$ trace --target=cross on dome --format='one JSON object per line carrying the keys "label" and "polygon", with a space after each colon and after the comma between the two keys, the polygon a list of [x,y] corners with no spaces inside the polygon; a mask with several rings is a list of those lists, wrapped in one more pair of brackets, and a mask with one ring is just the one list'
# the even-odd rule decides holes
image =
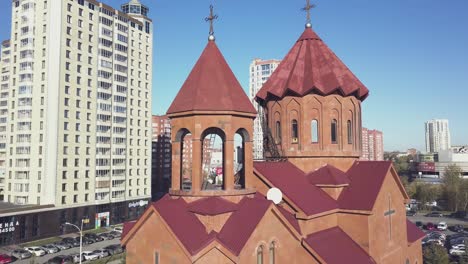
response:
{"label": "cross on dome", "polygon": [[316,5],[314,4],[310,4],[310,0],[307,0],[306,2],[306,6],[301,9],[301,10],[306,12],[307,16],[306,21],[306,28],[311,28],[312,26],[311,21],[310,10],[316,7]]}
{"label": "cross on dome", "polygon": [[213,11],[213,5],[210,5],[210,14],[209,16],[205,18],[205,22],[206,21],[210,23],[209,39],[210,41],[214,41],[215,40],[214,33],[213,23],[218,17],[218,15],[215,15]]}

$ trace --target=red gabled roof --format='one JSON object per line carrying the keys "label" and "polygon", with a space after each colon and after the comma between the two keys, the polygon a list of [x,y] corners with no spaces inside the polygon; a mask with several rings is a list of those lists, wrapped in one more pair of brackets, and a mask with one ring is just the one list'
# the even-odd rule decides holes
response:
{"label": "red gabled roof", "polygon": [[368,95],[369,91],[347,67],[328,47],[311,28],[306,28],[304,32],[296,43],[286,56],[278,67],[256,96],[257,101],[264,101],[271,97],[277,99],[282,98],[288,94],[299,96],[303,96],[313,93],[321,95],[328,95],[336,93],[346,96],[354,96],[363,101]]}
{"label": "red gabled roof", "polygon": [[227,200],[220,197],[210,197],[204,198],[190,203],[188,207],[189,211],[198,214],[203,215],[207,215],[212,216],[232,212],[237,210],[237,205]]}
{"label": "red gabled roof", "polygon": [[123,240],[123,239],[130,231],[135,225],[137,221],[128,221],[130,222],[126,222],[123,224],[123,228],[121,236],[121,240]]}
{"label": "red gabled roof", "polygon": [[406,221],[407,227],[407,237],[408,243],[412,244],[413,243],[426,236],[426,234],[419,228],[413,223],[407,219]]}
{"label": "red gabled roof", "polygon": [[187,250],[189,252],[193,255],[209,242],[211,238],[206,231],[205,227],[198,219],[195,215],[187,210],[187,204],[184,199],[180,198],[176,199],[172,199],[167,196],[154,203],[153,205],[164,220]]}
{"label": "red gabled roof", "polygon": [[234,212],[226,222],[219,234],[218,239],[236,255],[239,255],[242,249],[245,245],[260,221],[261,220],[272,203],[263,197],[257,195],[253,198],[243,198],[238,205],[238,210]]}
{"label": "red gabled roof", "polygon": [[282,214],[294,228],[299,234],[302,234],[300,228],[298,220],[295,218],[294,214],[291,213],[282,207],[281,206],[277,206],[277,207]]}
{"label": "red gabled roof", "polygon": [[385,178],[389,171],[392,165],[390,161],[356,161],[346,174],[347,174],[351,182],[342,192],[338,200],[339,205],[341,209],[370,211],[372,210]]}
{"label": "red gabled roof", "polygon": [[314,171],[309,172],[306,176],[309,182],[317,186],[324,185],[349,185],[350,181],[345,173],[337,168],[331,165],[326,165]]}
{"label": "red gabled roof", "polygon": [[308,216],[322,213],[339,208],[338,207],[336,201],[334,200],[321,189],[309,183],[304,172],[288,161],[284,162],[254,162],[254,168],[275,187],[280,189],[286,197],[290,199],[294,204]]}
{"label": "red gabled roof", "polygon": [[166,114],[172,114],[189,111],[231,111],[256,114],[256,111],[222,55],[214,41],[209,41],[203,52],[179,92],[169,108]]}
{"label": "red gabled roof", "polygon": [[304,240],[309,247],[322,259],[328,264],[358,263],[361,264],[375,264],[375,261],[351,238],[342,230],[338,227],[332,228],[308,235],[306,239]]}

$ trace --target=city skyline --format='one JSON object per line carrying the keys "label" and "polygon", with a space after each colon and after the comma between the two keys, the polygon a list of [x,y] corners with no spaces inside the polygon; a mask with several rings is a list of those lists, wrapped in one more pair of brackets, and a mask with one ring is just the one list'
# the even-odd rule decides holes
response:
{"label": "city skyline", "polygon": [[[462,59],[468,57],[467,45],[468,39],[462,27],[468,20],[461,10],[466,10],[468,3],[462,0],[452,1],[450,5],[442,5],[435,3],[395,1],[390,9],[386,3],[371,3],[362,0],[351,3],[344,3],[336,1],[316,1],[317,7],[312,12],[312,22],[314,29],[366,86],[371,90],[370,99],[363,103],[363,125],[381,130],[386,134],[386,150],[403,150],[413,147],[424,151],[424,121],[435,118],[450,119],[453,145],[468,144],[465,132],[468,128],[462,113],[457,108],[468,95],[467,89],[459,86],[468,82],[468,62]],[[305,1],[298,1],[271,4],[264,0],[249,4],[245,1],[213,3],[219,17],[214,29],[218,44],[245,91],[248,91],[248,65],[254,57],[282,59],[303,28],[306,16],[300,10]],[[186,4],[185,8],[180,9],[180,4],[174,1],[143,1],[153,11],[149,14],[155,25],[154,54],[153,114],[164,114],[189,72],[205,43],[208,33],[208,25],[202,20],[208,15],[206,8],[212,2],[208,1]],[[8,26],[11,14],[7,8],[0,11],[0,23]],[[0,39],[7,39],[11,28],[3,26],[0,30]],[[117,8],[125,1],[110,0],[105,3]],[[274,32],[280,28],[283,36],[277,39]],[[267,21],[249,29],[245,29],[259,21]],[[286,17],[289,19],[271,19],[275,17]],[[266,19],[258,19],[268,12]],[[435,31],[439,37],[432,38]],[[188,45],[185,39],[192,39]],[[436,93],[443,87],[444,92]]]}

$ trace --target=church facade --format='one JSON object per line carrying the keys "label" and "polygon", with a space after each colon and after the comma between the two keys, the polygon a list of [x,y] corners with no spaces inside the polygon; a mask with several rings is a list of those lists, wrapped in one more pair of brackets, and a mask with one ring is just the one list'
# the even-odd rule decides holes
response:
{"label": "church facade", "polygon": [[[361,149],[361,102],[367,98],[369,91],[326,45],[308,24],[305,30],[272,76],[255,97],[266,112],[266,161],[253,161],[252,148],[253,122],[256,112],[211,36],[202,54],[167,112],[172,124],[172,185],[169,194],[151,205],[137,221],[125,224],[121,242],[127,249],[127,264],[164,263],[322,263],[339,264],[343,263],[422,264],[421,240],[425,234],[406,219],[405,206],[409,199],[391,162],[359,161]],[[221,181],[210,181],[202,162],[204,138],[212,133],[221,139],[223,152],[223,172]],[[192,141],[192,172],[190,177],[184,177],[181,155],[188,134]],[[281,202],[276,204],[266,198],[268,190],[278,188],[283,194]],[[235,148],[240,138],[241,145]]]}

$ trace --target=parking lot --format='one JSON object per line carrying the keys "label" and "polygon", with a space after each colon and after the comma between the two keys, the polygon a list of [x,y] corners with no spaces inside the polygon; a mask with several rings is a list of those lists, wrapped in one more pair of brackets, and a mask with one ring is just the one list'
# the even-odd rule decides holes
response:
{"label": "parking lot", "polygon": [[[65,255],[67,256],[75,254],[79,254],[79,245],[78,247],[74,247],[67,249],[62,250],[56,253],[49,254],[39,257],[33,256],[33,257],[21,260],[19,259],[13,262],[20,264],[41,263],[39,264],[45,263],[50,259],[56,256]],[[99,250],[111,245],[120,244],[120,236],[112,239],[100,241],[87,245],[83,245],[83,251],[90,251]],[[10,246],[8,247],[0,248],[0,253],[3,254],[11,255],[12,251],[16,249],[23,248],[19,246]],[[72,236],[78,236],[78,234],[72,234]]]}

